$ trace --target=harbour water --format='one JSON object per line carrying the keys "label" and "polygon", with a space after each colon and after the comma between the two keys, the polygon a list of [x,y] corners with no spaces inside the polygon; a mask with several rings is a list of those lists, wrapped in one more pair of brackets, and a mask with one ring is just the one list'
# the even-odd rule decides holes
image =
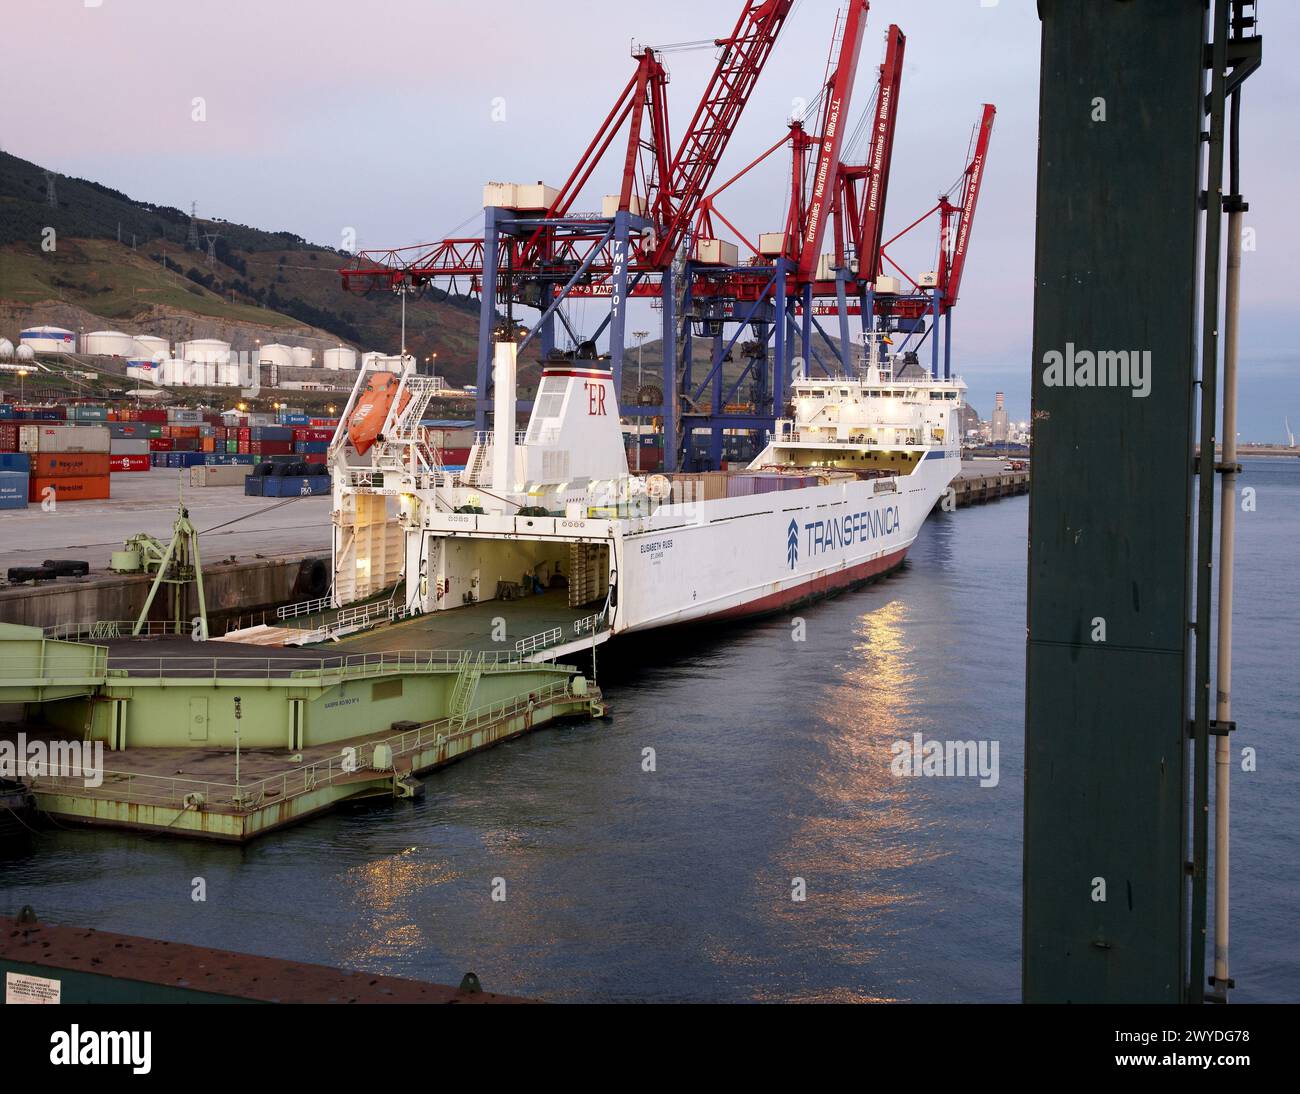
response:
{"label": "harbour water", "polygon": [[[1015,1001],[1019,995],[1026,497],[930,519],[902,571],[886,582],[750,626],[653,637],[598,666],[614,717],[536,733],[438,772],[422,801],[324,817],[242,849],[100,831],[48,831],[0,866],[0,910],[11,913],[28,902],[47,920],[446,982],[473,968],[488,989],[561,1001],[816,1000]],[[1239,517],[1234,747],[1257,749],[1257,771],[1233,773],[1233,969],[1239,1001],[1300,1000],[1300,865],[1295,854],[1300,763],[1292,736],[1300,703],[1294,606],[1300,599],[1300,460],[1248,460],[1241,485],[1256,488],[1255,510]],[[894,744],[919,734],[926,740],[997,742],[997,783],[972,777],[900,777],[891,771]],[[207,900],[191,899],[199,877]]]}

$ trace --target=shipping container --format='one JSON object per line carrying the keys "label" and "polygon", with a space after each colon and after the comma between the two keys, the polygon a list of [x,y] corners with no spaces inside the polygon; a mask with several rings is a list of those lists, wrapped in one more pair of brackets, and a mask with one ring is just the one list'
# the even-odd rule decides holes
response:
{"label": "shipping container", "polygon": [[34,452],[91,452],[108,453],[111,440],[108,425],[41,425],[19,426],[19,451]]}
{"label": "shipping container", "polygon": [[142,472],[148,472],[152,466],[149,454],[115,454],[109,456],[109,465],[111,473]]}
{"label": "shipping container", "polygon": [[29,498],[29,478],[26,473],[16,470],[0,470],[0,510],[26,508]]}
{"label": "shipping container", "polygon": [[6,422],[0,422],[0,452],[16,452],[18,448],[19,427],[16,423]]}
{"label": "shipping container", "polygon": [[171,438],[157,437],[150,437],[149,442],[150,452],[163,453],[171,451],[173,446],[173,442]]}
{"label": "shipping container", "polygon": [[190,468],[190,487],[241,486],[252,470],[250,465],[226,464],[228,465],[203,465]]}
{"label": "shipping container", "polygon": [[78,477],[94,477],[108,475],[110,454],[104,453],[51,452],[39,452],[31,454],[31,475],[51,478],[67,476]]}
{"label": "shipping container", "polygon": [[30,474],[31,459],[29,453],[5,452],[0,452],[0,471],[17,472],[26,475]]}
{"label": "shipping container", "polygon": [[244,492],[246,496],[263,496],[263,485],[266,480],[265,477],[251,474],[244,479]]}
{"label": "shipping container", "polygon": [[110,498],[110,475],[102,475],[81,477],[71,476],[50,477],[32,476],[29,481],[29,502],[40,502],[51,496],[57,503],[106,499]]}
{"label": "shipping container", "polygon": [[305,477],[291,476],[268,476],[257,479],[262,485],[262,497],[286,497],[324,495],[331,493],[331,478],[327,475]]}
{"label": "shipping container", "polygon": [[125,438],[113,439],[110,443],[110,455],[148,455],[151,443],[148,438],[141,437],[139,438]]}

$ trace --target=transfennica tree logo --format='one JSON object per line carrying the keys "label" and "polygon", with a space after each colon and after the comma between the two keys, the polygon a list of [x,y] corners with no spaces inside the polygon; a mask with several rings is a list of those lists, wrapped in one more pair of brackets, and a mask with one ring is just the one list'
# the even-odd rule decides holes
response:
{"label": "transfennica tree logo", "polygon": [[787,546],[787,555],[789,566],[791,570],[795,569],[798,559],[798,548],[799,530],[797,522],[792,518],[788,527]]}

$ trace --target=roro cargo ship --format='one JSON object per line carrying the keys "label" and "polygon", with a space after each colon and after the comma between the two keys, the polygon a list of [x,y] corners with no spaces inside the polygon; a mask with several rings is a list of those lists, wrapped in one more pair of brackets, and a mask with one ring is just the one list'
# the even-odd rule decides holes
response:
{"label": "roro cargo ship", "polygon": [[400,618],[486,611],[497,601],[541,597],[553,607],[546,629],[517,639],[518,653],[554,657],[625,634],[683,623],[749,617],[817,598],[887,574],[901,565],[922,523],[960,469],[959,418],[966,388],[959,378],[935,378],[890,351],[882,333],[867,333],[855,375],[796,378],[791,387],[792,415],[778,421],[767,446],[742,471],[665,475],[629,471],[611,372],[593,360],[545,364],[527,429],[515,429],[517,362],[512,342],[495,346],[495,429],[479,433],[463,470],[445,470],[419,422],[436,388],[431,379],[412,374],[360,373],[330,452],[334,499],[333,567],[336,606],[363,600],[399,579]]}

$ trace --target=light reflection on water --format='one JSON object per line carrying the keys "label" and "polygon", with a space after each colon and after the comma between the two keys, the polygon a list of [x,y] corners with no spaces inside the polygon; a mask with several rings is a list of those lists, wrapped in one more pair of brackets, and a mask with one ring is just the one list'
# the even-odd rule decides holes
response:
{"label": "light reflection on water", "polygon": [[[472,968],[488,989],[558,1000],[1015,1000],[1018,995],[1026,499],[1019,498],[929,521],[904,570],[887,581],[803,610],[807,642],[795,643],[784,616],[730,630],[657,636],[600,665],[613,717],[539,732],[431,775],[423,800],[323,817],[241,850],[108,832],[54,832],[39,837],[37,854],[0,863],[0,910],[31,903],[50,920],[455,983]],[[1273,609],[1296,598],[1297,572],[1271,565],[1296,538],[1300,478],[1290,471],[1272,495],[1278,504],[1244,524],[1237,602],[1253,621],[1238,631],[1238,713],[1273,762],[1235,802],[1237,838],[1253,851],[1236,859],[1234,948],[1241,962],[1241,998],[1294,998],[1300,962],[1276,942],[1300,892],[1287,842],[1300,818],[1285,791],[1300,774],[1284,735],[1297,683],[1268,675],[1287,614]],[[899,779],[890,774],[891,745],[918,732],[939,739],[993,738],[1001,743],[1001,782],[988,790],[967,779]],[[195,875],[209,882],[206,905],[188,899]],[[657,772],[641,771],[643,749],[655,749]],[[507,900],[492,901],[493,878],[505,878]],[[794,878],[807,882],[807,900],[791,900]]]}

